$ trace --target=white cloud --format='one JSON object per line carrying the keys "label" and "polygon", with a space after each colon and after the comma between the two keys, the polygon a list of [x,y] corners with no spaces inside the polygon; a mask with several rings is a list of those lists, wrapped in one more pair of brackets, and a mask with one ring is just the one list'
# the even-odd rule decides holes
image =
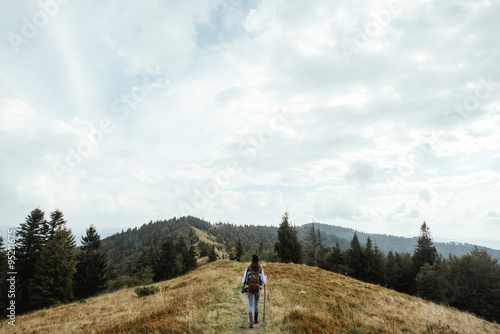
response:
{"label": "white cloud", "polygon": [[373,182],[377,172],[377,167],[371,162],[363,161],[359,160],[352,165],[349,171],[346,176],[346,180],[354,182],[355,184],[364,185],[369,184]]}
{"label": "white cloud", "polygon": [[347,199],[332,199],[324,203],[316,203],[315,208],[316,217],[319,219],[331,219],[340,218],[350,220],[355,220],[359,219],[363,217],[363,213],[361,209],[353,202]]}
{"label": "white cloud", "polygon": [[491,210],[487,212],[486,216],[489,218],[500,218],[500,214],[499,212],[494,210]]}
{"label": "white cloud", "polygon": [[[150,219],[162,219],[188,212],[213,221],[277,224],[285,208],[302,224],[314,219],[382,233],[415,234],[424,218],[436,234],[463,230],[463,236],[488,237],[495,226],[500,181],[498,173],[500,102],[496,55],[500,44],[494,33],[499,29],[494,7],[486,3],[402,1],[396,11],[379,1],[341,3],[268,1],[254,2],[218,1],[143,3],[128,1],[103,4],[92,1],[83,6],[76,2],[69,3],[15,53],[8,39],[0,40],[0,196],[5,219],[17,223],[37,205],[48,211],[58,207],[82,230],[90,219],[98,226],[139,225]],[[30,17],[41,8],[34,2],[10,4],[0,25],[3,31],[22,34],[23,17]],[[343,54],[341,44],[358,43],[349,62]],[[69,167],[60,175],[53,169],[56,163]]]}
{"label": "white cloud", "polygon": [[418,196],[419,200],[424,202],[426,203],[430,203],[432,199],[432,195],[431,190],[430,190],[426,188],[422,188],[418,190]]}

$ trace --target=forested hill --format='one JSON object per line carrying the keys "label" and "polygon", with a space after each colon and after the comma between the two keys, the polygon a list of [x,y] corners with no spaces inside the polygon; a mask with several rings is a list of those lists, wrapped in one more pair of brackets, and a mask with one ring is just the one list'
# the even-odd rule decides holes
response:
{"label": "forested hill", "polygon": [[[158,252],[163,242],[169,238],[176,242],[180,237],[186,239],[193,238],[200,256],[207,256],[208,246],[212,244],[217,248],[217,253],[229,257],[229,253],[239,238],[243,249],[246,253],[254,253],[272,249],[277,238],[277,228],[266,226],[240,226],[224,223],[212,224],[204,220],[190,216],[178,218],[151,222],[138,227],[117,233],[102,240],[102,251],[107,254],[111,278],[115,279],[121,276],[127,276],[139,271],[144,265],[144,261],[148,262],[152,253]],[[190,235],[194,229],[199,231],[194,235]]]}
{"label": "forested hill", "polygon": [[[211,223],[195,217],[187,216],[168,220],[152,221],[137,228],[126,230],[103,239],[102,244],[103,251],[107,254],[111,277],[115,279],[120,276],[127,276],[139,270],[149,256],[160,249],[160,245],[169,237],[175,242],[181,236],[187,240],[194,227],[197,231],[193,241],[197,246],[197,250],[200,255],[206,256],[209,244],[216,245],[217,253],[229,257],[232,249],[237,246],[237,241],[240,240],[242,248],[245,254],[259,254],[272,253],[277,236],[277,227],[271,226],[237,225],[226,223]],[[407,238],[388,235],[363,233],[358,231],[357,235],[361,243],[365,244],[368,237],[386,254],[390,251],[402,253],[413,253],[417,238]],[[349,248],[355,230],[348,228],[315,223],[315,227],[320,230],[323,244],[329,246],[334,246],[337,241],[342,249]],[[450,254],[458,256],[469,253],[475,247],[469,244],[436,242],[435,247],[445,258]],[[296,228],[300,240],[304,240],[312,224],[305,224]],[[500,260],[500,251],[486,248],[482,248],[494,257]]]}
{"label": "forested hill", "polygon": [[[387,254],[390,251],[401,253],[405,252],[412,254],[419,237],[401,237],[383,234],[373,234],[356,231],[354,229],[318,223],[314,223],[316,229],[319,229],[325,245],[334,246],[337,239],[342,249],[348,248],[355,231],[361,244],[366,244],[368,237],[378,246],[380,250]],[[461,256],[469,253],[474,249],[475,245],[466,243],[450,242],[446,243],[440,242],[434,242],[435,247],[440,254],[446,257],[450,254],[457,256]],[[493,257],[500,260],[500,250],[497,250],[481,246],[480,249],[483,249]],[[299,227],[299,237],[303,238],[311,227],[312,223],[303,225]]]}

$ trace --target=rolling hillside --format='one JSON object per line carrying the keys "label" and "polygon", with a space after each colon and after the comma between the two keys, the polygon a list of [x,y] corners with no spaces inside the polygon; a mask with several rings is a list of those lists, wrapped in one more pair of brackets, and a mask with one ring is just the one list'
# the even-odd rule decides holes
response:
{"label": "rolling hillside", "polygon": [[[365,283],[340,275],[304,265],[267,263],[262,264],[268,277],[266,311],[265,319],[259,326],[260,333],[475,333],[500,333],[500,324],[491,323],[455,309],[441,306],[378,286]],[[153,296],[138,298],[132,289],[125,289],[86,300],[26,314],[16,318],[16,328],[10,328],[6,321],[1,321],[1,332],[26,333],[243,333],[246,329],[248,318],[240,293],[241,277],[246,264],[221,260],[214,263],[204,265],[184,276],[154,284],[160,287],[160,292]],[[263,317],[263,300],[261,306],[261,320]]]}
{"label": "rolling hillside", "polygon": [[[124,275],[131,275],[140,259],[141,253],[149,248],[158,249],[161,243],[170,236],[175,240],[179,236],[187,237],[191,230],[195,230],[198,241],[217,246],[217,252],[220,257],[229,253],[232,247],[236,245],[236,241],[240,239],[244,250],[249,253],[260,253],[258,249],[274,249],[274,244],[277,239],[277,227],[271,226],[258,226],[250,225],[242,226],[225,223],[213,224],[195,217],[187,216],[188,217],[175,218],[147,223],[138,228],[126,230],[103,239],[102,244],[103,251],[107,254],[109,267],[111,272],[111,279]],[[368,236],[386,254],[390,251],[402,253],[406,252],[412,254],[414,250],[417,238],[408,238],[378,234],[369,234],[361,232],[357,232],[360,242],[364,245]],[[324,245],[333,246],[339,241],[341,249],[349,248],[355,230],[344,227],[315,223],[316,228],[320,229]],[[456,243],[445,243],[435,242],[436,249],[446,258],[449,254],[460,256],[468,253],[473,249],[473,245]],[[299,238],[303,241],[310,227],[310,223],[297,227]],[[500,259],[500,251],[486,248],[484,249],[495,258]]]}

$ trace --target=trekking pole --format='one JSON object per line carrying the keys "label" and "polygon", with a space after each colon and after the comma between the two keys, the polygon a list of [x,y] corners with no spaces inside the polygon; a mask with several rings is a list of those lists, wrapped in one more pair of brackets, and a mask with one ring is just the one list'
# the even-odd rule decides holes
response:
{"label": "trekking pole", "polygon": [[266,301],[266,284],[264,284],[264,310],[263,319],[263,323],[265,320],[265,311],[266,307],[265,309]]}

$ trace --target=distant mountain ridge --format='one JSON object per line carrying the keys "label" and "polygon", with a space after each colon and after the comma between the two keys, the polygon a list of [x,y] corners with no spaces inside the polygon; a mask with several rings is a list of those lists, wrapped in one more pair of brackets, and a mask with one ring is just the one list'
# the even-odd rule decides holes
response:
{"label": "distant mountain ridge", "polygon": [[[128,229],[104,238],[102,243],[103,251],[108,255],[108,263],[111,270],[111,276],[115,278],[122,275],[130,275],[141,260],[141,254],[149,249],[158,250],[162,242],[169,237],[175,239],[180,236],[187,237],[193,226],[202,231],[218,244],[220,254],[229,254],[239,238],[244,251],[250,254],[257,253],[262,249],[274,249],[274,244],[277,239],[277,226],[236,225],[228,223],[211,223],[205,220],[190,216],[178,218],[174,218],[147,223],[138,228]],[[373,234],[356,231],[360,242],[364,245],[368,237],[386,254],[390,251],[401,253],[405,252],[413,254],[418,237],[409,238],[382,234]],[[350,243],[354,234],[354,229],[338,226],[319,223],[315,222],[315,227],[321,231],[323,245],[334,246],[337,241],[342,249],[350,248]],[[459,257],[470,252],[475,246],[471,244],[454,242],[435,242],[436,250],[445,257],[451,254]],[[312,223],[309,223],[296,227],[300,240],[304,241]],[[500,250],[483,247],[478,247],[485,250],[493,257],[500,260]]]}
{"label": "distant mountain ridge", "polygon": [[[403,237],[384,234],[377,234],[367,233],[344,227],[314,222],[315,228],[319,228],[322,236],[325,240],[327,245],[332,246],[335,244],[335,240],[332,245],[333,236],[339,237],[337,238],[342,249],[348,248],[355,232],[356,232],[360,242],[365,245],[368,236],[386,255],[389,251],[401,253],[405,252],[413,254],[418,237]],[[450,254],[457,256],[461,256],[469,253],[476,245],[468,243],[454,242],[434,242],[437,251],[446,258]],[[500,260],[500,250],[490,248],[481,246],[476,246],[480,249],[483,249],[496,259]],[[301,226],[298,228],[307,230],[311,228],[312,222]]]}

